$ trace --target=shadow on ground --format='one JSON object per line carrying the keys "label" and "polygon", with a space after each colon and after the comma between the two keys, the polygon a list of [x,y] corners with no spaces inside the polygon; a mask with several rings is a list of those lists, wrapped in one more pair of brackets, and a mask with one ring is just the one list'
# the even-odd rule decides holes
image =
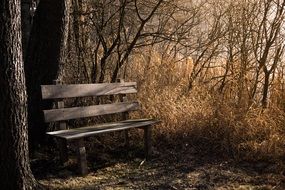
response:
{"label": "shadow on ground", "polygon": [[[285,189],[285,176],[278,171],[278,165],[274,165],[267,163],[256,163],[236,162],[230,159],[224,159],[198,151],[188,145],[179,147],[156,149],[155,147],[153,157],[150,162],[143,159],[142,148],[141,143],[129,148],[128,151],[122,146],[113,147],[93,146],[88,147],[88,165],[90,172],[87,176],[83,177],[77,176],[76,172],[76,162],[75,158],[71,156],[69,163],[65,166],[61,166],[53,154],[38,153],[37,159],[32,160],[32,169],[38,181],[50,189],[107,189],[148,189],[152,190],[161,189],[169,189],[210,190],[214,189],[263,190],[270,189],[281,190]],[[71,150],[70,154],[74,155],[74,151]]]}

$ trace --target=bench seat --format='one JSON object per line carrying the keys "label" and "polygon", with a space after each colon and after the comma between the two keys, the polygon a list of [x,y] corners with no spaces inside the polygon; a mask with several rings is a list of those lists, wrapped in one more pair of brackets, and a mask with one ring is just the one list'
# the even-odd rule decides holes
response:
{"label": "bench seat", "polygon": [[[44,109],[43,112],[44,119],[46,123],[55,123],[57,131],[47,132],[46,134],[57,139],[59,150],[60,160],[62,164],[67,163],[68,159],[68,144],[71,140],[76,147],[77,156],[78,172],[82,175],[88,174],[87,158],[85,145],[84,141],[86,137],[93,136],[97,134],[119,131],[124,132],[125,142],[127,148],[129,145],[129,138],[128,131],[131,129],[144,129],[144,134],[143,132],[145,158],[149,159],[151,152],[151,141],[152,127],[161,121],[153,119],[130,119],[128,112],[140,110],[140,103],[135,99],[137,92],[137,86],[136,82],[125,82],[119,79],[117,83],[82,84],[61,84],[56,80],[54,85],[42,85],[41,87],[43,100],[54,100],[55,106],[50,109]],[[115,118],[121,121],[112,121],[105,123],[97,124],[76,128],[68,129],[67,124],[67,120],[75,120],[83,118],[90,118],[113,114],[117,114]],[[96,97],[96,101],[87,101],[85,105],[78,106],[73,104],[67,108],[64,104],[64,99],[75,98],[83,98],[86,97]],[[128,100],[127,94],[132,94],[132,100]]]}
{"label": "bench seat", "polygon": [[104,123],[91,126],[77,128],[65,130],[63,130],[48,132],[46,133],[49,135],[67,140],[72,140],[93,136],[97,134],[111,132],[123,130],[140,127],[149,126],[159,123],[160,121],[152,119],[134,119],[130,120],[120,121],[118,122]]}

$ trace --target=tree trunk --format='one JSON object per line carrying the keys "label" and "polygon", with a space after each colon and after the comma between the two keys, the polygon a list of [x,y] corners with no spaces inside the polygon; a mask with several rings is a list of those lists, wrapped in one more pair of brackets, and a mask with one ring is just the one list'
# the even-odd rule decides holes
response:
{"label": "tree trunk", "polygon": [[265,75],[263,89],[262,102],[262,106],[263,108],[267,108],[268,102],[268,94],[270,83],[270,73],[268,72],[266,72]]}
{"label": "tree trunk", "polygon": [[32,25],[32,17],[31,13],[32,5],[32,0],[22,0],[21,3],[21,11],[22,35],[22,42],[23,50],[22,50],[24,58],[25,58],[28,45],[29,37],[30,37],[30,33]]}
{"label": "tree trunk", "polygon": [[27,123],[27,114],[26,93],[24,75],[22,52],[21,29],[21,23],[20,0],[2,0],[0,3],[0,8],[1,12],[0,17],[0,84],[0,142],[0,172],[1,170],[0,185],[1,189],[9,190],[24,189],[34,189],[36,184],[35,180],[30,169],[29,161],[28,146]]}
{"label": "tree trunk", "polygon": [[39,143],[44,143],[46,127],[43,121],[42,109],[47,109],[52,106],[52,102],[41,103],[41,96],[40,85],[45,84],[51,84],[56,79],[62,80],[64,72],[65,52],[67,41],[68,32],[69,10],[70,0],[41,0],[38,5],[33,22],[33,27],[31,33],[27,55],[25,61],[25,66],[27,83],[29,120],[29,131],[32,145],[36,145]]}

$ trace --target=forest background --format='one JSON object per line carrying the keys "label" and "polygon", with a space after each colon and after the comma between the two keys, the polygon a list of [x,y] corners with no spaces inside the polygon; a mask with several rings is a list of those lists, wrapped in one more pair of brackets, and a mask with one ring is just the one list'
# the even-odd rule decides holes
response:
{"label": "forest background", "polygon": [[127,81],[137,81],[139,93],[138,97],[144,107],[142,112],[144,116],[162,119],[162,124],[156,128],[156,139],[162,139],[171,144],[184,142],[201,146],[209,151],[218,152],[232,156],[237,159],[256,160],[273,160],[280,162],[284,157],[284,118],[285,101],[284,88],[284,15],[285,1],[257,0],[220,1],[216,0],[182,1],[129,1],[125,0],[93,1],[73,0],[69,18],[66,52],[66,62],[59,73],[65,83],[115,82],[117,78],[123,78]]}

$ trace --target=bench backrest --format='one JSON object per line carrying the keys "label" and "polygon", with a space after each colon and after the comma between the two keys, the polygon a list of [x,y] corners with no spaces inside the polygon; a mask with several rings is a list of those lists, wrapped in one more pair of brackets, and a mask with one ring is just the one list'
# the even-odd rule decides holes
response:
{"label": "bench backrest", "polygon": [[[117,83],[109,83],[91,84],[87,84],[53,85],[41,85],[42,99],[54,99],[59,101],[65,98],[90,97],[95,96],[118,95],[125,96],[123,95],[137,93],[137,86],[136,82],[121,82]],[[110,104],[90,105],[92,106],[77,107],[63,108],[63,106],[57,109],[43,110],[44,114],[45,122],[64,121],[64,120],[75,119],[90,117],[109,114],[120,113],[137,110],[139,107],[139,103],[136,101],[129,101],[131,102],[124,101]]]}

